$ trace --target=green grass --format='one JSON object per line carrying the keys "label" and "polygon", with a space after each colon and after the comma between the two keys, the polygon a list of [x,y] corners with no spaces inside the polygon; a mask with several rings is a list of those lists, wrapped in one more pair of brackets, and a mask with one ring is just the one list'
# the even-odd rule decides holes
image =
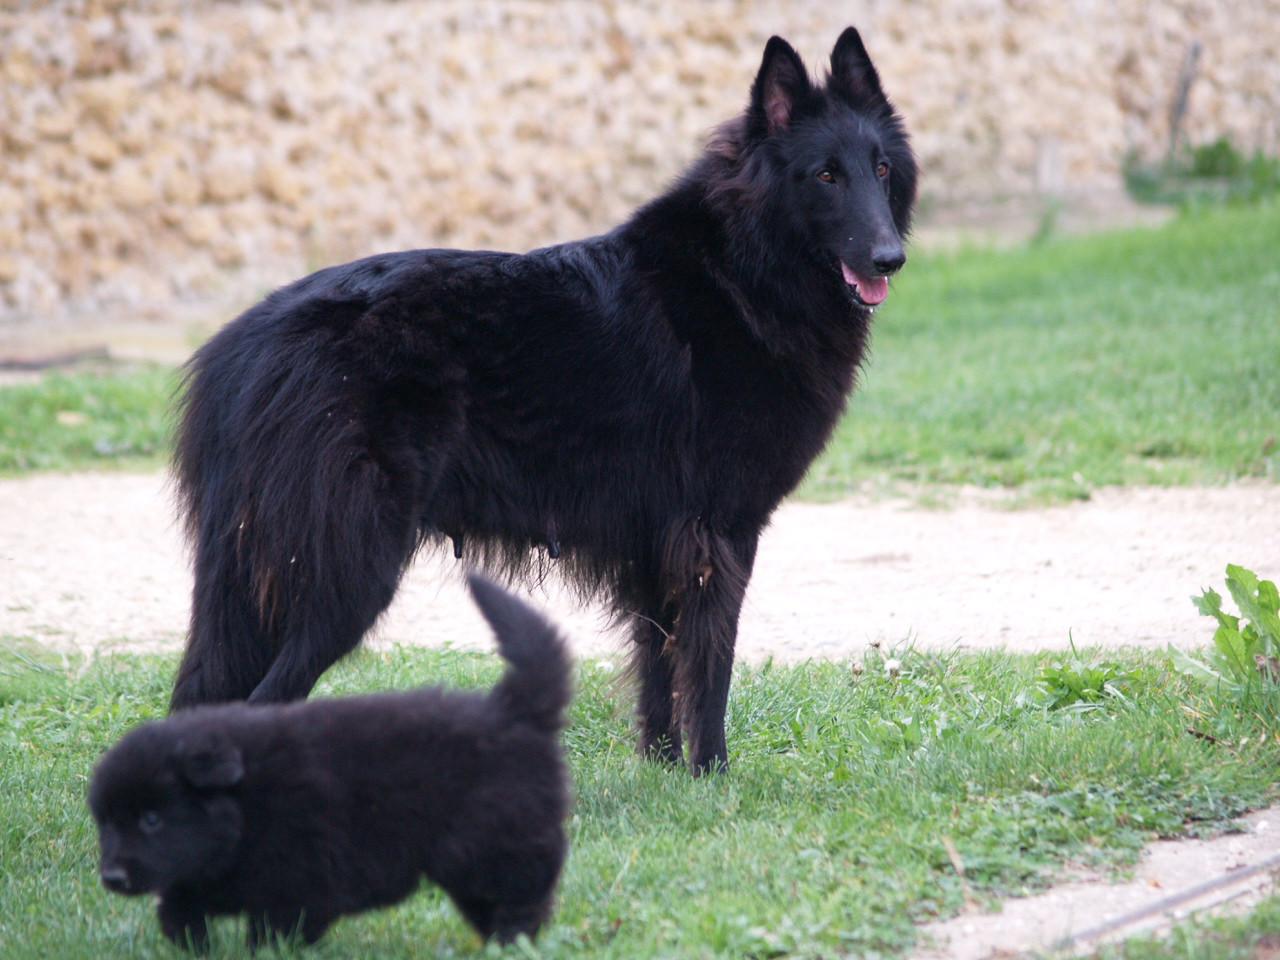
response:
{"label": "green grass", "polygon": [[114,467],[143,467],[161,464],[169,449],[169,403],[178,380],[173,369],[144,366],[110,372],[84,372],[53,375],[34,383],[0,387],[0,475],[37,470]]}
{"label": "green grass", "polygon": [[[876,322],[872,356],[846,418],[800,492],[813,499],[838,496],[863,486],[965,484],[1016,488],[1028,498],[1081,498],[1100,485],[1218,483],[1241,477],[1280,477],[1280,255],[1280,203],[1214,210],[1183,217],[1165,228],[1043,241],[1023,250],[914,256]],[[167,371],[152,369],[110,376],[57,376],[38,385],[0,388],[0,472],[76,468],[114,463],[153,465],[168,447],[165,409],[174,381]],[[60,410],[85,415],[84,423],[59,423]]]}
{"label": "green grass", "polygon": [[[1105,865],[1128,862],[1151,837],[1224,829],[1232,816],[1274,798],[1280,773],[1280,696],[1219,699],[1184,675],[1162,654],[1108,651],[1124,678],[1124,697],[1104,697],[1089,711],[1052,708],[1037,680],[1051,669],[1076,669],[1051,659],[994,654],[936,656],[905,651],[896,677],[873,655],[860,675],[840,662],[739,671],[730,705],[731,775],[701,781],[636,760],[625,698],[614,674],[584,664],[565,740],[576,782],[570,852],[556,916],[534,947],[509,949],[505,956],[637,958],[899,956],[914,942],[915,923],[957,911],[969,895],[982,899],[1037,888],[1071,862]],[[0,957],[84,958],[173,956],[158,931],[148,902],[110,896],[95,881],[95,834],[82,799],[93,760],[132,724],[162,714],[173,664],[170,659],[117,657],[90,664],[60,663],[5,640],[0,666]],[[397,908],[341,922],[309,957],[466,957],[482,949],[438,892],[427,888]],[[448,651],[402,650],[358,655],[330,673],[321,696],[442,682],[463,687],[489,685],[499,669],[494,657]],[[215,924],[215,956],[238,955],[241,931],[233,920]],[[962,881],[946,849],[950,843],[965,864]],[[1189,723],[1213,740],[1187,734]]]}
{"label": "green grass", "polygon": [[1101,960],[1273,960],[1280,955],[1280,897],[1271,897],[1246,916],[1193,922],[1179,925],[1165,935],[1131,940],[1123,944],[1102,949],[1095,956]]}

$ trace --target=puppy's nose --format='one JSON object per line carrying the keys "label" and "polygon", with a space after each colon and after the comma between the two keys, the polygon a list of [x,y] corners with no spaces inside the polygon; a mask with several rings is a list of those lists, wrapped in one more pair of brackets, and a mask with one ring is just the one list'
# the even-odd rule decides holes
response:
{"label": "puppy's nose", "polygon": [[116,892],[127,892],[129,888],[129,880],[127,871],[122,867],[115,865],[108,866],[104,865],[101,869],[100,874],[103,884],[109,889]]}
{"label": "puppy's nose", "polygon": [[878,246],[872,250],[872,262],[879,274],[889,276],[897,272],[906,262],[905,253],[901,245],[896,244]]}

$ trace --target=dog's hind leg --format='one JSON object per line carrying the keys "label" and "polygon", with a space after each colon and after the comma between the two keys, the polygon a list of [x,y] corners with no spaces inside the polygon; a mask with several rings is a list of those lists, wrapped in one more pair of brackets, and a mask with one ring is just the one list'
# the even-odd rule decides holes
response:
{"label": "dog's hind leg", "polygon": [[332,497],[328,513],[314,535],[314,556],[289,580],[294,590],[282,615],[281,642],[278,653],[265,676],[249,697],[250,702],[282,702],[304,698],[327,668],[354,649],[390,603],[417,543],[419,490],[411,470],[392,471],[366,457],[353,464]]}
{"label": "dog's hind leg", "polygon": [[651,601],[633,613],[632,639],[634,644],[630,669],[639,687],[637,714],[639,729],[639,752],[643,756],[675,765],[682,761],[682,741],[680,727],[676,720],[674,702],[675,665],[669,643],[672,637],[673,619],[670,605]]}
{"label": "dog's hind leg", "polygon": [[203,537],[197,547],[194,569],[195,581],[188,643],[178,670],[170,703],[171,711],[198,705],[246,699],[269,669],[273,653],[273,642],[250,598],[251,586],[232,550],[222,546],[212,535]]}
{"label": "dog's hind leg", "polygon": [[733,540],[711,533],[700,539],[700,549],[693,554],[695,560],[677,594],[679,609],[675,624],[676,688],[679,699],[679,712],[689,744],[689,763],[695,776],[728,770],[724,727],[740,611],[755,558],[758,533],[753,532]]}

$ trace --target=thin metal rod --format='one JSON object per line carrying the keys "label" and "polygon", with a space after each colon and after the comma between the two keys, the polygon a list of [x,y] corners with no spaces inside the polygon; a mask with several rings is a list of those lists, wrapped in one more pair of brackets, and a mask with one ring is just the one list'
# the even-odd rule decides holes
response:
{"label": "thin metal rod", "polygon": [[1280,870],[1280,854],[1276,854],[1247,868],[1239,869],[1194,886],[1076,934],[1070,935],[1057,942],[1052,949],[1062,952],[1159,914],[1165,913],[1184,904],[1198,899],[1208,893],[1238,884],[1259,874]]}

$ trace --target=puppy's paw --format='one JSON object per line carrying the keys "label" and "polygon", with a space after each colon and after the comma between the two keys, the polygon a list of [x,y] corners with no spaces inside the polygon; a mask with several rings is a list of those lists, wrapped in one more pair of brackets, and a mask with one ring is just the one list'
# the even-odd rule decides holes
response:
{"label": "puppy's paw", "polygon": [[157,913],[162,933],[177,946],[199,953],[206,952],[209,944],[207,922],[203,909],[195,902],[179,895],[166,894],[161,897],[157,907]]}

